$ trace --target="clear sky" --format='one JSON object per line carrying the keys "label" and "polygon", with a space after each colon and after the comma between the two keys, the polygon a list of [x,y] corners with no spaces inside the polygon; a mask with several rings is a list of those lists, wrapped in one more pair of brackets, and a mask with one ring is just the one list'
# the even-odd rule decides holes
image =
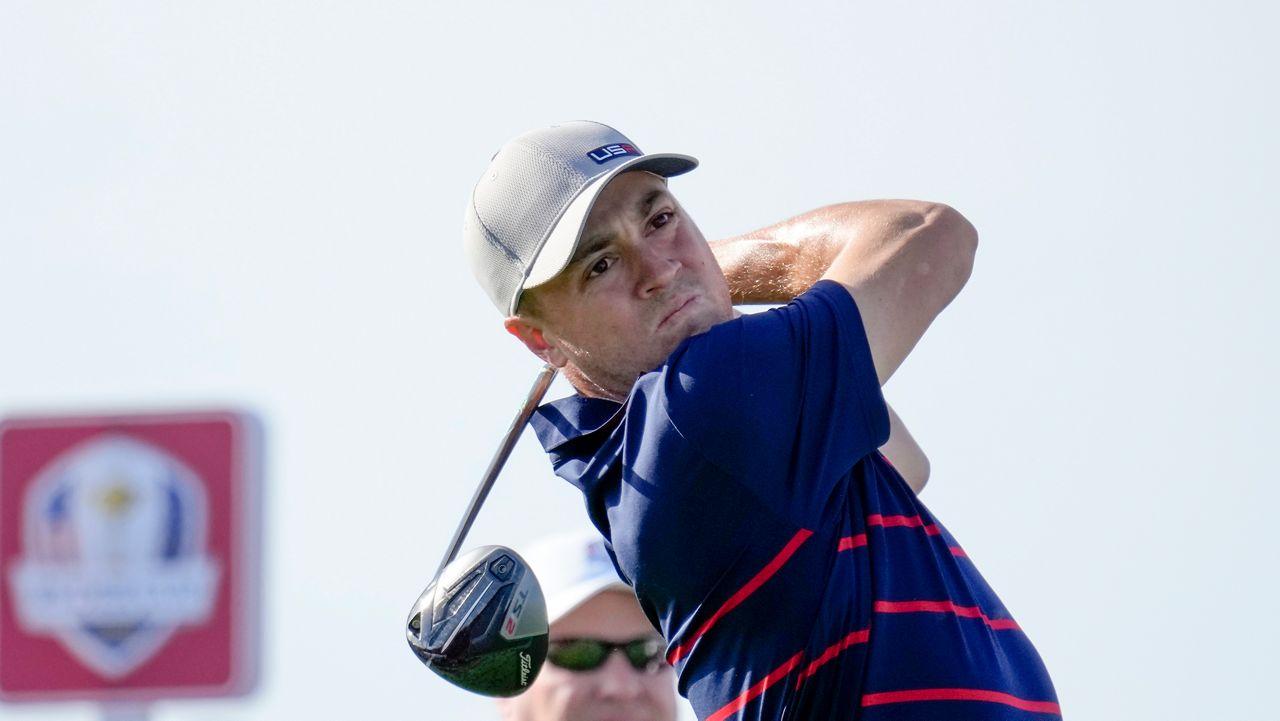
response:
{"label": "clear sky", "polygon": [[[539,3],[323,2],[89,3],[0,0],[0,414],[235,406],[255,409],[268,427],[264,668],[259,693],[243,701],[156,704],[151,718],[244,721],[292,718],[469,719],[491,715],[490,703],[445,685],[407,651],[401,626],[539,364],[500,329],[499,317],[470,277],[459,240],[465,198],[490,156],[509,136],[562,119],[593,118],[618,126],[644,149],[693,153],[704,164],[671,185],[709,238],[738,234],[828,202],[883,196],[947,201],[973,220],[983,237],[973,277],[886,390],[934,463],[924,500],[961,541],[1043,654],[1069,719],[1264,718],[1280,645],[1272,510],[1279,502],[1271,443],[1278,424],[1275,169],[1280,163],[1276,5],[1262,2],[765,2]],[[531,434],[521,441],[470,541],[517,544],[583,520],[577,492],[553,477]],[[6,720],[93,718],[91,705],[0,706]]]}

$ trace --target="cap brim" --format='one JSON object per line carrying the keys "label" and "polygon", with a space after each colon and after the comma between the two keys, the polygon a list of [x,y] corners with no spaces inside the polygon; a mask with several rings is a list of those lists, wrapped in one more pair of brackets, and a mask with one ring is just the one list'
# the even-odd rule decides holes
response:
{"label": "cap brim", "polygon": [[[671,177],[691,171],[699,165],[697,159],[690,156],[678,154],[652,154],[634,158],[621,164],[593,180],[567,207],[551,231],[537,256],[521,289],[532,288],[547,282],[553,278],[567,266],[577,248],[583,227],[599,195],[611,180],[621,173],[633,170],[646,170],[664,177]],[[509,312],[515,313],[514,306]]]}

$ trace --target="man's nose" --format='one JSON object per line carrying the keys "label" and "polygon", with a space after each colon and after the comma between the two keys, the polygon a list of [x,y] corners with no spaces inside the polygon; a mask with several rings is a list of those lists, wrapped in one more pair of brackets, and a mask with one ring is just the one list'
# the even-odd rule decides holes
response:
{"label": "man's nose", "polygon": [[660,292],[670,286],[675,279],[680,265],[679,261],[672,255],[671,249],[663,245],[656,244],[638,249],[637,253],[638,257],[637,262],[640,269],[640,275],[638,279],[638,291],[643,298]]}
{"label": "man's nose", "polygon": [[620,652],[613,652],[597,672],[598,692],[602,698],[617,699],[634,699],[643,694],[644,688],[643,672],[634,668]]}

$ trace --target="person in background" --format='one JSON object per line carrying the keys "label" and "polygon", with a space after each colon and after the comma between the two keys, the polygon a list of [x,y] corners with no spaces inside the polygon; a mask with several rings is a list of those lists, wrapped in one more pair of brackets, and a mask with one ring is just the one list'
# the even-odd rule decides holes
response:
{"label": "person in background", "polygon": [[675,721],[677,700],[673,669],[664,659],[665,642],[646,618],[632,591],[618,576],[597,533],[586,531],[547,538],[520,552],[538,577],[546,598],[550,628],[548,657],[536,679],[522,695],[497,700],[502,720],[509,721]]}

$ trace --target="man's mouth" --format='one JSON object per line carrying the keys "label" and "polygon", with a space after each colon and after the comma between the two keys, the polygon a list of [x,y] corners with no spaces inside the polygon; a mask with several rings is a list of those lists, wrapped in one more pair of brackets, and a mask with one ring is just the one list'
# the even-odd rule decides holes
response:
{"label": "man's mouth", "polygon": [[686,298],[681,302],[662,319],[658,325],[658,328],[664,328],[669,322],[692,304],[697,296],[691,295]]}

